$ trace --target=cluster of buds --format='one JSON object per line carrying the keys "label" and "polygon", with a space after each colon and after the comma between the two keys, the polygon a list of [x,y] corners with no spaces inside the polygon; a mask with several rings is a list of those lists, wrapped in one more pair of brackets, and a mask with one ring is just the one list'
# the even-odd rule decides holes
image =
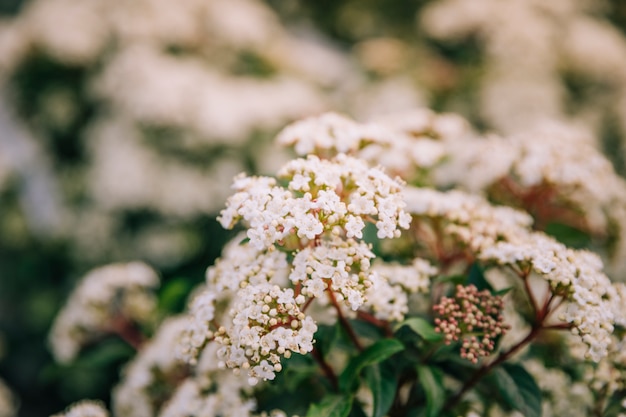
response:
{"label": "cluster of buds", "polygon": [[442,333],[446,344],[462,340],[460,356],[476,364],[479,357],[487,356],[495,349],[495,339],[506,332],[510,327],[503,323],[502,311],[504,306],[502,297],[493,295],[487,290],[480,291],[473,285],[464,286],[457,285],[454,297],[443,297],[433,309],[437,316],[435,319],[436,331]]}

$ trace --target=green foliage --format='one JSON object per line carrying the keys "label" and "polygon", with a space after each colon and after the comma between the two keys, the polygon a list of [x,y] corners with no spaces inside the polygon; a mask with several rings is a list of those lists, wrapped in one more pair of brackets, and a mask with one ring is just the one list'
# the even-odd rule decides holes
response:
{"label": "green foliage", "polygon": [[418,366],[417,368],[418,378],[426,396],[426,404],[425,417],[434,417],[438,416],[443,408],[446,398],[445,393],[445,389],[443,385],[443,375],[440,369],[429,366]]}
{"label": "green foliage", "polygon": [[404,349],[403,344],[395,339],[383,339],[370,346],[358,355],[350,359],[348,364],[342,373],[339,379],[339,386],[342,391],[351,391],[356,388],[356,382],[361,371],[367,366],[379,363]]}
{"label": "green foliage", "polygon": [[540,417],[542,412],[541,401],[542,403],[542,396],[541,391],[532,376],[520,364],[505,363],[500,366],[495,368],[491,377],[487,380],[491,382],[490,386],[496,389],[501,396],[506,407],[521,412],[524,416],[531,417]]}
{"label": "green foliage", "polygon": [[372,417],[381,417],[386,415],[393,403],[398,385],[397,377],[391,370],[389,366],[383,363],[379,363],[365,368],[365,377],[367,384],[373,395],[373,410]]}
{"label": "green foliage", "polygon": [[621,390],[614,393],[608,401],[605,409],[602,415],[605,417],[617,417],[623,415],[624,409],[622,405],[623,402],[626,401],[626,390]]}
{"label": "green foliage", "polygon": [[589,247],[591,240],[591,235],[573,227],[560,223],[552,222],[547,225],[544,231],[566,245],[573,248],[580,248]]}
{"label": "green foliage", "polygon": [[350,395],[347,396],[343,395],[328,395],[318,404],[311,405],[305,417],[348,417],[351,409],[354,398]]}
{"label": "green foliage", "polygon": [[428,322],[424,319],[420,317],[413,317],[403,321],[395,326],[395,331],[397,331],[401,328],[405,326],[409,327],[411,330],[417,334],[423,339],[429,342],[438,342],[443,339],[443,335],[435,331],[434,327]]}

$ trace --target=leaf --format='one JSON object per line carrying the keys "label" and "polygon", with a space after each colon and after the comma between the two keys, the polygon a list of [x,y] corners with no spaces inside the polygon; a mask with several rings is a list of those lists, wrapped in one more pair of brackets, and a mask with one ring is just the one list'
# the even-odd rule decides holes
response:
{"label": "leaf", "polygon": [[581,230],[561,223],[554,222],[547,225],[544,231],[546,234],[550,235],[562,243],[573,248],[581,248],[588,247],[592,242],[590,235]]}
{"label": "leaf", "polygon": [[609,400],[604,411],[603,416],[606,417],[618,417],[619,415],[623,415],[624,409],[622,403],[626,398],[626,390],[621,390],[614,393]]}
{"label": "leaf", "polygon": [[443,339],[443,334],[436,332],[434,328],[429,322],[422,318],[418,317],[414,317],[405,320],[395,326],[394,331],[396,331],[402,327],[407,326],[425,340],[431,342],[435,342],[439,341]]}
{"label": "leaf", "polygon": [[159,304],[159,310],[170,313],[181,311],[185,306],[186,298],[191,290],[193,283],[188,279],[181,277],[177,277],[167,281],[163,286],[160,293],[158,302]]}
{"label": "leaf", "polygon": [[439,416],[444,404],[445,398],[445,389],[443,385],[443,374],[439,369],[427,366],[419,366],[417,369],[419,379],[422,387],[426,395],[426,417],[434,417]]}
{"label": "leaf", "polygon": [[121,340],[113,338],[108,338],[87,348],[75,362],[73,366],[84,367],[102,368],[111,366],[114,364],[123,362],[132,357],[135,352],[133,348]]}
{"label": "leaf", "polygon": [[500,367],[494,369],[495,384],[507,405],[514,409],[519,411],[526,417],[541,417],[542,411],[542,394],[533,377],[525,370],[523,366],[516,364],[504,364]]}
{"label": "leaf", "polygon": [[316,333],[315,334],[316,344],[322,356],[325,357],[337,346],[340,341],[341,337],[341,329],[342,331],[341,324],[337,323],[333,325],[319,325]]}
{"label": "leaf", "polygon": [[507,294],[515,288],[513,287],[507,287],[500,290],[494,291],[493,290],[492,295],[497,296],[501,296],[501,297]]}
{"label": "leaf", "polygon": [[380,417],[385,416],[388,411],[391,407],[395,398],[395,394],[397,389],[397,379],[389,367],[379,364],[366,368],[365,373],[366,381],[373,395],[373,412],[372,417]]}
{"label": "leaf", "polygon": [[460,284],[464,284],[468,278],[464,275],[449,275],[447,276],[443,275],[436,277],[433,281],[433,283],[439,284],[450,283],[455,285]]}
{"label": "leaf", "polygon": [[351,359],[339,378],[339,386],[342,391],[349,391],[353,389],[353,384],[358,377],[362,369],[367,366],[381,362],[390,357],[394,354],[404,349],[404,345],[399,341],[395,339],[383,339],[370,346],[357,356]]}
{"label": "leaf", "polygon": [[352,407],[353,396],[328,395],[322,399],[322,401],[318,404],[311,404],[305,417],[347,417],[349,414]]}
{"label": "leaf", "polygon": [[478,263],[474,263],[470,269],[468,280],[468,285],[473,284],[478,290],[482,290],[486,289],[493,294],[493,289],[490,283],[486,279],[484,275],[484,271],[482,267]]}

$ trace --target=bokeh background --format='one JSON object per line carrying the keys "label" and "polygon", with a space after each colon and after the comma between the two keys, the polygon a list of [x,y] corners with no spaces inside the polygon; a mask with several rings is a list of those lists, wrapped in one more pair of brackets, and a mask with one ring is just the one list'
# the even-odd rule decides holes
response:
{"label": "bokeh background", "polygon": [[82,397],[107,400],[123,363],[134,353],[124,342],[113,337],[88,348],[70,365],[54,364],[47,343],[49,326],[77,281],[92,267],[118,261],[141,259],[160,271],[159,309],[163,315],[183,310],[188,292],[204,279],[204,273],[232,233],[223,231],[214,219],[228,194],[232,177],[241,171],[269,174],[290,155],[272,144],[275,134],[290,121],[333,109],[360,120],[419,107],[464,115],[479,132],[517,133],[549,120],[567,123],[594,134],[596,147],[610,159],[619,175],[626,173],[626,2],[619,0],[323,0],[311,1],[295,0],[0,0],[0,377],[12,391],[22,417],[54,414]]}

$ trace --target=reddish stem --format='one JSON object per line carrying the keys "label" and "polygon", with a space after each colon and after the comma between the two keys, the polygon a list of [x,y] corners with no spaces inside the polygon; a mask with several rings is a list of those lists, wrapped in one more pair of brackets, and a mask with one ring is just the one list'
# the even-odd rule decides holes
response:
{"label": "reddish stem", "polygon": [[337,312],[338,318],[339,321],[346,331],[351,340],[355,346],[359,351],[363,351],[364,349],[359,340],[354,330],[348,321],[343,314],[339,305],[336,299],[333,291],[329,288],[326,290],[330,300]]}
{"label": "reddish stem", "polygon": [[388,321],[377,318],[371,314],[364,311],[359,310],[357,313],[357,317],[362,320],[370,323],[380,328],[384,331],[386,337],[393,337],[393,332],[390,326]]}
{"label": "reddish stem", "polygon": [[140,331],[136,324],[132,322],[122,315],[118,315],[112,319],[109,325],[105,330],[117,335],[129,345],[137,351],[140,350],[145,341],[145,337]]}
{"label": "reddish stem", "polygon": [[324,359],[322,355],[319,350],[314,347],[312,351],[312,355],[313,357],[319,365],[323,372],[330,382],[336,392],[339,386],[338,383],[338,379],[334,371],[330,366]]}

